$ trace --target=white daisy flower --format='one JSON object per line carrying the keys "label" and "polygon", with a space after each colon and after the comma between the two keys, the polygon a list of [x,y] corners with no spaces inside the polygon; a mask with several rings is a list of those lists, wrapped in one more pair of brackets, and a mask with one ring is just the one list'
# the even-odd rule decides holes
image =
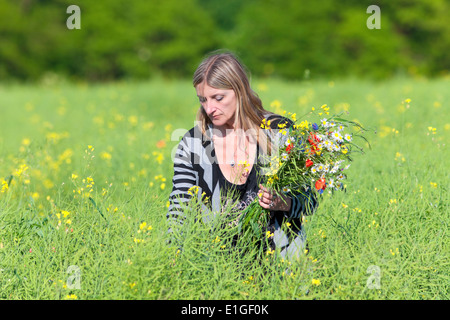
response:
{"label": "white daisy flower", "polygon": [[337,177],[338,181],[339,180],[345,179],[345,176],[343,174],[339,174]]}
{"label": "white daisy flower", "polygon": [[282,192],[286,193],[290,192],[290,189],[286,186],[282,188]]}
{"label": "white daisy flower", "polygon": [[330,173],[334,174],[334,173],[338,172],[339,168],[339,166],[335,165],[330,171]]}
{"label": "white daisy flower", "polygon": [[349,142],[352,140],[352,136],[349,134],[345,134],[344,137],[345,140]]}
{"label": "white daisy flower", "polygon": [[329,127],[333,127],[337,124],[333,121],[331,121],[328,123]]}
{"label": "white daisy flower", "polygon": [[320,121],[322,126],[326,128],[327,128],[329,124],[328,123],[326,118],[325,118],[321,120]]}
{"label": "white daisy flower", "polygon": [[334,144],[333,147],[333,151],[340,151],[340,146],[338,144]]}
{"label": "white daisy flower", "polygon": [[330,141],[329,140],[329,144],[327,146],[327,150],[331,152],[334,150],[334,142]]}
{"label": "white daisy flower", "polygon": [[288,154],[284,153],[281,155],[281,159],[284,161],[286,161],[288,158]]}
{"label": "white daisy flower", "polygon": [[333,188],[334,186],[334,179],[332,178],[331,177],[328,181],[328,187]]}
{"label": "white daisy flower", "polygon": [[314,165],[311,169],[311,171],[313,174],[317,173],[317,169]]}
{"label": "white daisy flower", "polygon": [[345,125],[340,124],[337,126],[337,130],[341,132],[342,131],[343,131],[345,127],[343,126]]}
{"label": "white daisy flower", "polygon": [[333,139],[339,142],[342,142],[343,140],[343,138],[341,134],[337,131],[333,132],[332,135]]}

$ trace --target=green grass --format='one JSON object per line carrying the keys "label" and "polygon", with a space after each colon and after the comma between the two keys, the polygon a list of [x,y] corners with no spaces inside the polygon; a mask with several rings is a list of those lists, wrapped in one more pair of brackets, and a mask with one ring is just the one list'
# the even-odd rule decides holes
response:
{"label": "green grass", "polygon": [[[275,111],[286,110],[301,115],[326,103],[334,111],[349,110],[349,119],[356,120],[371,130],[367,136],[372,146],[364,155],[357,155],[350,169],[346,193],[325,194],[317,211],[305,223],[310,252],[298,262],[287,262],[268,254],[255,262],[251,251],[244,255],[230,248],[223,233],[195,223],[185,226],[185,250],[177,254],[177,248],[166,244],[166,206],[171,188],[172,168],[171,154],[184,130],[192,128],[198,103],[190,81],[152,81],[140,83],[33,85],[0,85],[0,181],[10,182],[0,195],[0,299],[64,299],[73,294],[79,299],[448,299],[450,290],[449,229],[449,166],[448,137],[450,128],[448,79],[431,80],[397,79],[378,83],[356,80],[294,83],[254,79],[254,86],[267,108]],[[78,289],[70,284],[75,274],[67,273],[69,266],[76,266],[80,276]],[[380,271],[379,282],[374,282],[373,267]],[[281,108],[270,104],[275,100],[281,101]],[[403,101],[410,98],[409,106]]]}

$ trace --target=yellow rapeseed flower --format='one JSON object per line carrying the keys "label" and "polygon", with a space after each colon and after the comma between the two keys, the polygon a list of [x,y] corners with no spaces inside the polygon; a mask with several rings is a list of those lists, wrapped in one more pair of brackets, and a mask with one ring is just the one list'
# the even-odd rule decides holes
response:
{"label": "yellow rapeseed flower", "polygon": [[145,221],[143,222],[139,225],[139,229],[142,230],[146,227],[147,223]]}
{"label": "yellow rapeseed flower", "polygon": [[321,284],[320,280],[318,279],[314,279],[313,277],[312,282],[312,284],[318,286]]}

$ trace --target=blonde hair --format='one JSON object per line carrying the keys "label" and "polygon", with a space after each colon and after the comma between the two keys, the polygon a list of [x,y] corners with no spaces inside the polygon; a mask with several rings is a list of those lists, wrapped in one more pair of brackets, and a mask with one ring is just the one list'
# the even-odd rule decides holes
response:
{"label": "blonde hair", "polygon": [[[251,88],[249,80],[245,66],[241,63],[235,55],[229,52],[214,53],[206,58],[200,63],[193,76],[193,86],[195,87],[204,82],[210,86],[219,89],[232,89],[235,93],[238,103],[235,115],[235,128],[238,128],[251,135],[265,151],[267,144],[267,137],[260,129],[261,122],[267,115],[272,113],[263,108],[261,99],[258,96]],[[202,133],[205,136],[211,121],[202,106],[197,113],[197,120],[200,124]]]}

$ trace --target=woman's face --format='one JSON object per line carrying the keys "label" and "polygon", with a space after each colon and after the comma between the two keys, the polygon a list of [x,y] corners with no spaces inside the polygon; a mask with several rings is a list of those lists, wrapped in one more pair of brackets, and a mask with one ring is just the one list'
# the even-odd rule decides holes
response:
{"label": "woman's face", "polygon": [[208,85],[204,81],[195,87],[196,89],[197,95],[202,106],[211,121],[215,127],[230,128],[234,127],[235,114],[237,106],[237,99],[234,90],[230,89],[217,89]]}

